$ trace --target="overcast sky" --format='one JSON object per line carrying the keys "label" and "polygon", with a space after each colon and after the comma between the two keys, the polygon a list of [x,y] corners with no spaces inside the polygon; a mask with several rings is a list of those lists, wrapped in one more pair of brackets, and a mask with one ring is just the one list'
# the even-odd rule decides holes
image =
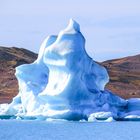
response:
{"label": "overcast sky", "polygon": [[140,0],[68,0],[6,0],[0,0],[0,46],[13,46],[25,48],[29,49],[35,52],[38,52],[41,43],[48,35],[57,34],[61,29],[65,28],[68,22],[71,17],[81,24],[81,30],[86,39],[86,49],[89,55],[98,61],[101,61],[109,59],[122,57],[136,54],[140,54]]}

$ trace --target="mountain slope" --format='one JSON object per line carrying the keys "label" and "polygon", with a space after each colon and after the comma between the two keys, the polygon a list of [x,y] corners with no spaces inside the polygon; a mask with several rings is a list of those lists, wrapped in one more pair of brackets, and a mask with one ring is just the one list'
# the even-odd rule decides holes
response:
{"label": "mountain slope", "polygon": [[37,54],[34,53],[25,49],[19,48],[21,49],[14,47],[8,48],[4,47],[0,47],[0,103],[4,103],[7,102],[9,103],[14,96],[17,95],[18,91],[18,86],[17,81],[14,74],[15,72],[15,67],[21,65],[21,64],[30,63],[34,61],[36,59],[37,55]]}
{"label": "mountain slope", "polygon": [[[110,82],[107,84],[106,88],[110,89],[112,91],[116,94],[124,98],[140,97],[140,55],[135,55],[137,56],[132,56],[119,59],[110,60],[100,63],[106,67],[109,73],[110,78]],[[17,81],[14,74],[15,72],[15,67],[21,65],[21,64],[30,63],[34,61],[37,57],[37,54],[25,49],[13,47],[12,48],[0,47],[0,103],[2,103],[11,102],[12,98],[18,93],[18,86]]]}
{"label": "mountain slope", "polygon": [[140,55],[135,55],[137,56],[131,56],[119,59],[109,60],[102,63],[107,69],[109,73],[110,77],[110,81],[108,85],[107,86],[108,89],[112,90],[116,94],[124,98],[140,97]]}

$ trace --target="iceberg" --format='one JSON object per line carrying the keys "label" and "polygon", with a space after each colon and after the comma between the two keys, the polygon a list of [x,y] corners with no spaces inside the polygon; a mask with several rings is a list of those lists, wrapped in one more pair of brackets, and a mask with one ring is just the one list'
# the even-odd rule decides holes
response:
{"label": "iceberg", "polygon": [[140,116],[140,99],[135,99],[125,100],[115,95],[110,91],[105,89],[105,85],[109,82],[109,77],[106,69],[102,66],[93,60],[87,53],[85,49],[85,39],[80,31],[80,27],[78,23],[72,19],[71,19],[66,29],[63,30],[56,36],[53,35],[46,38],[42,44],[40,48],[39,54],[37,59],[34,63],[30,64],[26,64],[16,67],[16,72],[15,74],[17,78],[19,86],[19,92],[17,96],[13,98],[12,104],[7,105],[0,105],[0,115],[13,115],[17,117],[17,119],[32,119],[51,120],[55,119],[70,120],[87,120],[91,121],[100,120],[107,120],[107,121],[124,119],[128,116]]}

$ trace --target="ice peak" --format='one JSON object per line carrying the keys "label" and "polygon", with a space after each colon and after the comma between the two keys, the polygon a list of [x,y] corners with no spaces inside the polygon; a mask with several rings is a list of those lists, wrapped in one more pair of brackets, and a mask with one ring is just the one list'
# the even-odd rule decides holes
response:
{"label": "ice peak", "polygon": [[80,31],[80,26],[75,20],[71,19],[70,18],[69,23],[67,27],[64,31],[67,32],[75,31],[78,32]]}

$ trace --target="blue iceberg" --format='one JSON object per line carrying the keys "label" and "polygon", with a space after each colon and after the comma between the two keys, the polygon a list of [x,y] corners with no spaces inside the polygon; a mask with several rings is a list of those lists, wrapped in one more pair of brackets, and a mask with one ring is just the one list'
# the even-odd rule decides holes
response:
{"label": "blue iceberg", "polygon": [[85,49],[85,38],[81,33],[79,24],[75,21],[71,19],[67,28],[63,30],[56,36],[53,35],[46,38],[42,44],[39,53],[37,60],[31,64],[25,64],[17,67],[15,74],[18,80],[19,88],[19,92],[17,96],[13,98],[12,104],[6,105],[0,105],[0,113],[4,114],[17,116],[17,118],[25,118],[30,119],[34,118],[39,119],[54,119],[77,120],[87,120],[91,121],[102,120],[119,120],[133,118],[139,118],[140,114],[140,99],[135,99],[125,100],[115,95],[109,91],[104,88],[109,81],[109,77],[106,69],[102,66],[93,60],[88,55]]}

